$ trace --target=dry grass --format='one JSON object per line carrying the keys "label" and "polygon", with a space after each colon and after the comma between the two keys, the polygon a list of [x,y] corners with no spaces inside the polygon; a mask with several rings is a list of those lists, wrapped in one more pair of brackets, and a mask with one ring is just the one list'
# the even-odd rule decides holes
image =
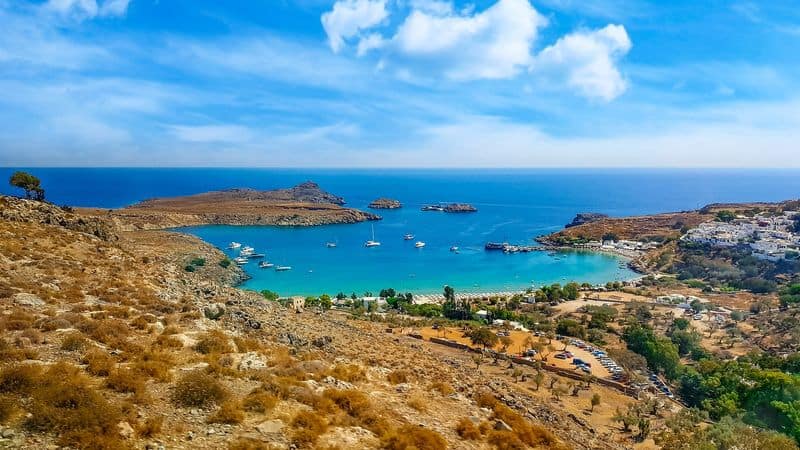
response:
{"label": "dry grass", "polygon": [[300,447],[307,448],[312,448],[316,442],[319,436],[323,434],[328,429],[328,424],[324,418],[318,412],[310,411],[300,411],[295,415],[290,424],[293,430],[292,435],[292,443]]}
{"label": "dry grass", "polygon": [[444,438],[437,432],[416,426],[412,425],[404,425],[396,430],[385,435],[381,439],[381,448],[387,450],[433,450],[446,449],[448,446]]}
{"label": "dry grass", "polygon": [[24,364],[18,364],[5,367],[0,373],[0,393],[10,393],[22,395],[28,394],[34,389],[41,378],[42,370],[38,365]]}
{"label": "dry grass", "polygon": [[139,437],[146,438],[153,437],[161,433],[163,426],[164,421],[163,416],[155,416],[146,419],[140,423],[136,425],[136,431]]}
{"label": "dry grass", "polygon": [[387,380],[393,384],[397,384],[408,383],[410,378],[410,374],[408,371],[400,369],[402,370],[395,370],[391,372],[387,375]]}
{"label": "dry grass", "polygon": [[264,392],[261,388],[257,388],[248,394],[243,401],[243,407],[246,411],[262,413],[265,413],[275,407],[278,402],[278,398],[270,393]]}
{"label": "dry grass", "polygon": [[462,439],[467,440],[477,440],[481,439],[481,433],[479,428],[473,422],[473,421],[467,418],[462,418],[456,426],[456,432]]}
{"label": "dry grass", "polygon": [[245,416],[241,402],[237,400],[227,400],[221,404],[220,408],[208,420],[209,423],[238,424],[242,422]]}
{"label": "dry grass", "polygon": [[82,357],[82,362],[87,365],[86,370],[89,374],[96,376],[103,377],[109,376],[116,366],[116,360],[103,350],[97,349],[91,349]]}
{"label": "dry grass", "polygon": [[212,330],[201,336],[194,348],[198,352],[202,354],[220,354],[233,352],[233,349],[230,343],[228,336],[224,333],[218,330]]}
{"label": "dry grass", "polygon": [[106,379],[106,386],[115,391],[122,393],[130,393],[134,394],[137,400],[143,400],[146,393],[145,384],[139,373],[131,369],[125,368],[121,368],[112,371]]}
{"label": "dry grass", "polygon": [[339,380],[340,380],[352,383],[366,380],[366,372],[360,366],[353,364],[337,364],[329,370],[327,374]]}
{"label": "dry grass", "polygon": [[15,413],[17,409],[17,405],[18,401],[9,396],[3,395],[0,398],[0,423],[4,423],[8,421]]}
{"label": "dry grass", "polygon": [[172,400],[176,405],[184,407],[204,407],[219,403],[229,396],[227,390],[214,378],[200,371],[194,371],[183,376],[176,384],[172,396]]}
{"label": "dry grass", "polygon": [[410,396],[407,402],[408,405],[414,409],[420,412],[426,412],[428,408],[428,401],[422,394],[416,393]]}
{"label": "dry grass", "polygon": [[61,343],[60,350],[72,352],[82,350],[88,345],[87,339],[80,333],[75,332],[67,335],[63,338]]}
{"label": "dry grass", "polygon": [[443,381],[435,381],[430,384],[429,389],[433,391],[437,392],[442,395],[445,396],[449,395],[455,392],[451,384]]}

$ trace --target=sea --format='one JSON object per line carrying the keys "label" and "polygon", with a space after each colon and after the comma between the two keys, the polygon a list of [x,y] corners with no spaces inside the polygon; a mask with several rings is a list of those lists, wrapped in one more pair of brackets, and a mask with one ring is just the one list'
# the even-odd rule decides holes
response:
{"label": "sea", "polygon": [[[457,292],[489,292],[514,291],[551,283],[581,282],[600,283],[637,277],[618,256],[580,251],[513,254],[484,251],[484,243],[492,241],[532,245],[536,236],[558,231],[579,212],[600,212],[614,217],[696,209],[713,202],[776,201],[800,197],[800,170],[579,169],[272,169],[224,168],[22,168],[41,178],[48,200],[60,205],[118,208],[149,198],[182,195],[239,187],[270,189],[289,187],[311,179],[325,190],[345,198],[349,207],[364,209],[374,198],[387,197],[402,201],[403,209],[377,211],[383,221],[314,227],[220,226],[187,227],[176,230],[195,235],[234,256],[226,247],[232,240],[253,247],[275,265],[292,266],[290,271],[259,269],[254,261],[244,267],[251,278],[242,287],[257,290],[269,289],[282,295],[361,294],[391,288],[401,292],[439,294],[445,285],[453,286]],[[477,213],[456,214],[420,211],[422,205],[460,201],[478,207]],[[7,179],[16,168],[0,168],[0,179]],[[367,248],[363,245],[372,235],[382,246]],[[1,193],[18,193],[4,182],[0,187]],[[414,248],[416,240],[426,242],[425,248]],[[416,237],[409,241],[402,239],[408,232]],[[335,248],[326,247],[327,242],[337,243]]]}

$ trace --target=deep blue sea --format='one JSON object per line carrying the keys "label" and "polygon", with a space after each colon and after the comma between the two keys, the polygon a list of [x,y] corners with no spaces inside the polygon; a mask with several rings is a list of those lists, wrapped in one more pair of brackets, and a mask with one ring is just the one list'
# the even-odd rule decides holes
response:
{"label": "deep blue sea", "polygon": [[[266,189],[288,187],[307,180],[318,182],[322,188],[345,198],[348,206],[364,209],[372,199],[384,196],[398,199],[406,206],[400,210],[377,212],[385,218],[380,222],[305,228],[208,226],[182,229],[224,249],[230,240],[253,246],[275,264],[293,266],[291,272],[260,271],[253,262],[245,268],[253,278],[244,287],[255,289],[271,289],[284,295],[376,291],[389,286],[402,291],[438,293],[446,283],[461,291],[490,291],[519,289],[544,283],[574,281],[602,282],[633,277],[631,272],[620,267],[620,260],[611,256],[577,252],[552,255],[544,252],[509,255],[482,250],[486,241],[505,241],[522,244],[532,243],[533,237],[561,229],[577,212],[600,212],[616,216],[694,209],[713,202],[774,201],[800,197],[800,170],[587,170],[567,169],[535,170],[381,170],[263,169],[44,169],[26,169],[41,178],[50,202],[75,206],[122,207],[147,198],[182,195],[235,187]],[[480,210],[473,214],[450,214],[419,211],[421,205],[440,202],[470,202]],[[401,238],[407,232],[428,244],[421,250]],[[365,249],[362,243],[371,237],[371,226],[381,247]],[[0,167],[0,179],[7,179],[14,169]],[[339,246],[330,250],[324,244],[334,240]],[[11,193],[12,189],[3,183],[0,192]],[[461,247],[457,255],[448,250],[454,245]]]}

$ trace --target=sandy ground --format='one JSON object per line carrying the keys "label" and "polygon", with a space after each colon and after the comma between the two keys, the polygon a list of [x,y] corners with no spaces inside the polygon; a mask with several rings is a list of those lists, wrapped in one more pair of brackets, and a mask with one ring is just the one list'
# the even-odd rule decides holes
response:
{"label": "sandy ground", "polygon": [[[435,330],[429,327],[416,330],[427,340],[433,337],[444,338],[464,344],[468,345],[472,345],[469,338],[463,337],[463,333],[460,329],[454,328]],[[607,378],[611,375],[609,371],[599,363],[595,357],[588,352],[572,345],[567,345],[566,349],[574,354],[574,356],[592,365],[592,375],[601,378]],[[525,342],[529,336],[534,342],[539,338],[527,332],[517,331],[511,331],[510,336],[512,343],[506,351],[509,354],[514,354],[519,355],[527,349]],[[549,356],[546,363],[556,367],[576,370],[571,359],[564,360],[555,358],[554,355],[564,349],[564,343],[553,340],[552,345],[554,349]],[[502,346],[499,344],[494,347],[494,350],[498,351],[502,350]]]}

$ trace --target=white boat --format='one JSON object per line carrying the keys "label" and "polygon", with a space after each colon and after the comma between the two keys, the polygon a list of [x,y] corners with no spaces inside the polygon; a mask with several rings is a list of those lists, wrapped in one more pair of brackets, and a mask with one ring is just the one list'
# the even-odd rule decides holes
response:
{"label": "white boat", "polygon": [[236,264],[240,265],[244,265],[248,263],[249,262],[248,258],[242,257],[238,257],[233,260]]}
{"label": "white boat", "polygon": [[421,241],[417,241],[415,244],[415,247],[418,248],[423,248],[426,244],[426,243]]}
{"label": "white boat", "polygon": [[274,268],[276,269],[274,270],[279,271],[288,271],[292,269],[292,267],[290,266],[278,266]]}
{"label": "white boat", "polygon": [[381,245],[381,243],[380,242],[375,240],[374,227],[373,225],[372,228],[372,239],[365,242],[365,247],[376,247]]}
{"label": "white boat", "polygon": [[337,247],[337,244],[334,242],[327,242],[326,245],[327,248],[333,248]]}
{"label": "white boat", "polygon": [[413,240],[415,236],[414,235],[409,233],[410,234],[406,234],[403,236],[404,240]]}
{"label": "white boat", "polygon": [[263,269],[267,268],[271,268],[274,267],[274,264],[266,261],[261,261],[260,263],[259,261],[258,267]]}
{"label": "white boat", "polygon": [[452,246],[451,248],[450,246],[450,251],[453,252],[457,252],[459,251],[459,247],[457,246]]}
{"label": "white boat", "polygon": [[265,258],[266,255],[262,253],[251,253],[253,254],[248,254],[246,257],[250,259],[261,259]]}
{"label": "white boat", "polygon": [[234,241],[229,244],[227,248],[230,249],[236,249],[240,248],[242,244]]}

